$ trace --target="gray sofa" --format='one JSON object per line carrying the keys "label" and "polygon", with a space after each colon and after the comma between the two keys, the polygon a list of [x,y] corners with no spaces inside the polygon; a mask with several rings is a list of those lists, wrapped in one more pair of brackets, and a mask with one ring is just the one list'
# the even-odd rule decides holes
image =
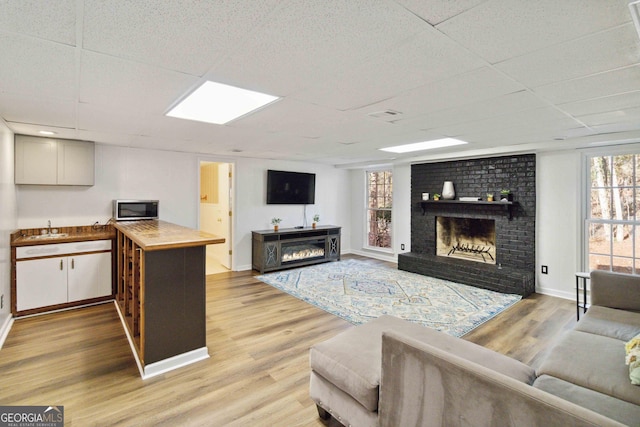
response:
{"label": "gray sofa", "polygon": [[595,271],[591,275],[591,306],[582,319],[551,348],[536,369],[508,357],[467,341],[390,316],[384,316],[346,331],[310,349],[310,396],[316,402],[320,417],[326,419],[332,416],[344,425],[358,426],[601,426],[640,425],[640,387],[630,384],[628,367],[625,363],[624,343],[640,333],[640,277]]}

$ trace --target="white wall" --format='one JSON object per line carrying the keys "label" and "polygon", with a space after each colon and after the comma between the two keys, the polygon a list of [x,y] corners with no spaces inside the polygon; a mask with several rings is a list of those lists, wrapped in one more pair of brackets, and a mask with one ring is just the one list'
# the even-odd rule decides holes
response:
{"label": "white wall", "polygon": [[237,159],[236,164],[235,184],[236,204],[234,220],[235,227],[234,258],[235,265],[234,270],[251,269],[251,230],[272,229],[271,219],[277,217],[282,219],[280,228],[290,228],[304,224],[304,207],[300,205],[266,205],[266,181],[268,169],[316,173],[316,196],[314,205],[308,205],[306,211],[306,224],[310,227],[314,214],[320,215],[320,225],[333,225],[342,227],[342,253],[349,252],[351,235],[350,220],[352,216],[350,206],[353,191],[349,183],[349,172],[332,167],[309,163],[254,159]]}
{"label": "white wall", "polygon": [[96,144],[96,176],[95,185],[90,187],[70,186],[48,186],[18,185],[18,228],[34,228],[46,226],[48,220],[52,220],[52,226],[89,225],[97,221],[104,223],[112,216],[112,199],[159,199],[161,219],[197,229],[197,205],[192,201],[197,195],[197,180],[198,172],[194,155],[181,153],[120,147]]}
{"label": "white wall", "polygon": [[16,195],[14,181],[14,135],[0,118],[0,296],[3,296],[0,311],[0,348],[10,327],[11,318],[10,307],[11,298],[10,289],[11,262],[10,249],[10,234],[17,229],[17,218]]}
{"label": "white wall", "polygon": [[[95,185],[91,187],[53,186],[39,186],[23,185],[17,186],[18,202],[18,228],[46,227],[48,219],[52,221],[52,226],[89,225],[97,221],[104,223],[112,216],[111,203],[113,199],[160,199],[160,219],[197,229],[199,197],[198,183],[200,155],[195,154],[130,148],[96,144],[96,176]],[[266,169],[276,169],[316,173],[316,204],[307,206],[307,224],[311,225],[311,219],[316,212],[321,218],[320,224],[342,225],[344,242],[349,242],[350,230],[349,223],[351,215],[349,209],[350,191],[347,172],[333,167],[307,163],[256,159],[226,159],[221,161],[233,162],[236,166],[234,179],[235,183],[234,238],[233,246],[234,270],[251,269],[251,230],[271,228],[270,219],[276,216],[283,219],[281,226],[285,228],[303,224],[303,206],[275,205],[266,205]],[[348,251],[348,245],[343,244],[343,251]]]}
{"label": "white wall", "polygon": [[[537,183],[536,242],[536,292],[547,294],[569,299],[575,299],[575,273],[581,269],[581,196],[582,155],[578,150],[541,153],[537,155],[537,169],[536,173]],[[548,265],[548,274],[541,274],[541,265]]]}
{"label": "white wall", "polygon": [[[366,215],[366,188],[366,169],[351,170],[349,174],[352,197],[350,202],[351,218],[351,252],[362,255],[390,261],[397,262],[397,253],[410,252],[411,220],[411,165],[395,165],[392,167],[393,179],[392,237],[393,242],[391,252],[386,252],[368,249],[366,245],[365,233],[366,227],[365,221]],[[401,244],[405,244],[405,250],[401,249]]]}

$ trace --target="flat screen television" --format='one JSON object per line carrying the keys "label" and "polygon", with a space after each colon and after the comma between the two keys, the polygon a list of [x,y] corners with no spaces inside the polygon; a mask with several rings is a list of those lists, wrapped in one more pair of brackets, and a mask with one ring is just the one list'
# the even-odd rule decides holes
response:
{"label": "flat screen television", "polygon": [[267,204],[315,204],[315,174],[311,173],[293,172],[287,171],[267,170]]}

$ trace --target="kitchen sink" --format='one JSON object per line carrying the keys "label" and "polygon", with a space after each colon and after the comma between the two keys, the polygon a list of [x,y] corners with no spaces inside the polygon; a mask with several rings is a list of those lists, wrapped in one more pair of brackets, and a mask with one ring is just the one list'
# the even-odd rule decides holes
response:
{"label": "kitchen sink", "polygon": [[31,236],[25,237],[25,239],[30,240],[38,240],[45,239],[60,238],[67,237],[69,233],[50,233],[48,234],[35,235]]}

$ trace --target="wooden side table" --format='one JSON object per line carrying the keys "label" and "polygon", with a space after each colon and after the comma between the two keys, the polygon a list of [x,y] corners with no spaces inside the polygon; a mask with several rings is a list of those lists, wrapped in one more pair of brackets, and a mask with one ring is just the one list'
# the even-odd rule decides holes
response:
{"label": "wooden side table", "polygon": [[[590,280],[590,273],[584,272],[575,272],[576,280],[576,293],[577,315],[577,320],[581,319],[580,318],[580,308],[582,308],[584,314],[587,310],[587,281]],[[582,282],[583,295],[582,296],[582,303],[580,300],[580,282]]]}

